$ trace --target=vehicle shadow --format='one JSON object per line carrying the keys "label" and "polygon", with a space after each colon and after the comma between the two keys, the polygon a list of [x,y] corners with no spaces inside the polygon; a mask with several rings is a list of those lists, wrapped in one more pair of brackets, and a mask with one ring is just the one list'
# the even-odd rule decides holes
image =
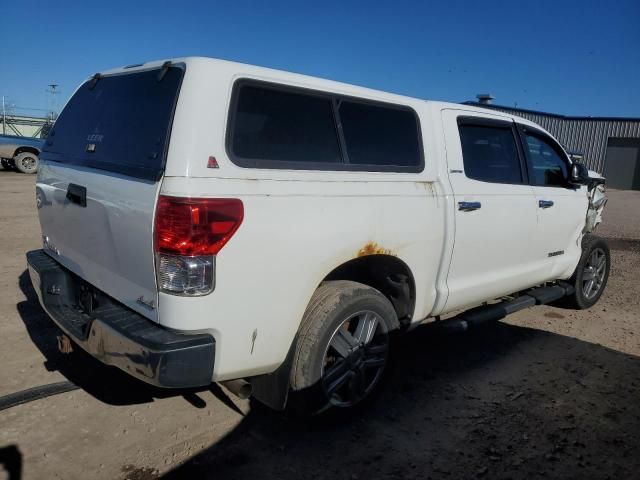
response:
{"label": "vehicle shadow", "polygon": [[[58,371],[67,379],[100,401],[113,405],[125,405],[147,403],[155,399],[181,395],[197,408],[202,408],[199,398],[194,393],[201,390],[171,390],[156,388],[133,378],[118,369],[103,364],[76,346],[71,354],[62,354],[58,347],[58,336],[62,335],[62,331],[51,321],[40,305],[26,269],[19,277],[19,287],[27,299],[17,304],[17,309],[31,339],[46,359],[45,368],[50,371]],[[218,389],[211,389],[213,394],[229,402],[225,395]]]}
{"label": "vehicle shadow", "polygon": [[255,402],[236,430],[166,474],[164,478],[286,479],[449,478],[637,478],[640,461],[640,358],[568,337],[533,329],[500,323],[464,334],[444,335],[423,326],[400,340],[395,349],[396,357],[378,397],[357,412],[304,420],[271,411]]}

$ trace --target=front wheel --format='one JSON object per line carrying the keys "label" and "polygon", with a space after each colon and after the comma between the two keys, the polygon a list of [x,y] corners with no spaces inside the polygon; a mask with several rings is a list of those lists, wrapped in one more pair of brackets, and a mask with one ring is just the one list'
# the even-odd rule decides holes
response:
{"label": "front wheel", "polygon": [[583,252],[575,272],[569,281],[575,289],[573,294],[565,298],[564,304],[572,308],[579,309],[587,309],[593,306],[600,298],[604,290],[609,277],[610,267],[610,252],[607,242],[602,238],[592,235],[586,235],[583,240]]}
{"label": "front wheel", "polygon": [[389,333],[397,324],[396,312],[388,299],[377,290],[359,283],[348,281],[331,281],[324,283],[316,290],[304,315],[297,341],[291,376],[292,395],[290,399],[292,408],[299,413],[312,414],[322,412],[330,407],[349,408],[359,404],[371,395],[379,383],[387,363],[389,348]]}
{"label": "front wheel", "polygon": [[14,157],[15,168],[21,172],[29,174],[33,174],[37,172],[38,162],[38,157],[36,154],[29,152],[22,152]]}

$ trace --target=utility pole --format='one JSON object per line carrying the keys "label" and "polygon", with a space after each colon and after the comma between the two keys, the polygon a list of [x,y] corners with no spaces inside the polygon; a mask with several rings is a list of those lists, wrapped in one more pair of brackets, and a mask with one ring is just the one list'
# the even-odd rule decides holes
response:
{"label": "utility pole", "polygon": [[7,134],[6,133],[6,120],[5,101],[5,97],[3,94],[2,99],[2,107],[3,121],[2,125],[3,129],[3,135]]}
{"label": "utility pole", "polygon": [[48,85],[47,91],[50,95],[50,111],[49,115],[52,122],[56,119],[57,115],[56,102],[56,97],[60,92],[58,89],[59,84],[52,83]]}

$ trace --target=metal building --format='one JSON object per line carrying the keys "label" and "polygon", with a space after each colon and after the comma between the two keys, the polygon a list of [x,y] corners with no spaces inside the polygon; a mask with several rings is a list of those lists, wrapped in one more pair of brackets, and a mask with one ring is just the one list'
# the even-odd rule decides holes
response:
{"label": "metal building", "polygon": [[640,118],[598,117],[585,117],[567,116],[491,104],[492,97],[488,94],[478,95],[480,102],[464,102],[465,104],[498,110],[525,118],[538,124],[555,136],[569,151],[582,154],[589,169],[603,173],[607,179],[607,186],[611,188],[640,190]]}

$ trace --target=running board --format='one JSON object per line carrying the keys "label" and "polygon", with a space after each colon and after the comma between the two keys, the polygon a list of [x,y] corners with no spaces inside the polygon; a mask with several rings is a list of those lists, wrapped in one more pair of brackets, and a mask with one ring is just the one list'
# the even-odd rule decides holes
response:
{"label": "running board", "polygon": [[455,332],[464,331],[484,324],[501,320],[510,314],[535,305],[547,304],[560,299],[567,295],[574,293],[574,288],[566,282],[559,282],[555,285],[539,287],[528,290],[523,294],[515,298],[508,300],[504,300],[498,303],[480,306],[464,312],[454,317],[436,323],[433,325],[445,330]]}

